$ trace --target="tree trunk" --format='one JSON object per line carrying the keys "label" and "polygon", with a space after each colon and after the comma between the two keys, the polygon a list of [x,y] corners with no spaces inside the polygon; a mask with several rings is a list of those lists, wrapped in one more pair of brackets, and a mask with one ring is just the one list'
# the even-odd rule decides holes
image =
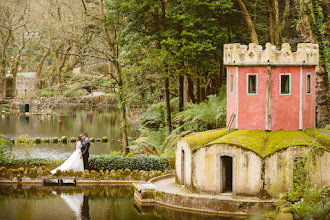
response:
{"label": "tree trunk", "polygon": [[259,44],[258,41],[257,32],[256,34],[255,28],[250,16],[246,7],[242,0],[236,0],[240,8],[244,19],[247,24],[249,33],[250,33],[251,43],[254,43]]}
{"label": "tree trunk", "polygon": [[[183,111],[184,103],[184,75],[183,77],[180,73],[179,76],[179,112]],[[181,119],[179,122],[179,126],[182,126],[183,125],[183,121]]]}
{"label": "tree trunk", "polygon": [[7,65],[6,58],[6,48],[12,33],[11,29],[10,31],[9,29],[7,37],[4,40],[3,38],[2,47],[2,56],[0,62],[0,101],[4,101],[6,97],[6,76],[7,68],[6,70]]}
{"label": "tree trunk", "polygon": [[115,65],[118,77],[118,96],[119,106],[121,121],[121,131],[122,137],[123,155],[125,156],[129,153],[128,142],[127,120],[126,113],[126,101],[124,96],[123,83],[121,72],[119,65],[117,65],[119,64]]}
{"label": "tree trunk", "polygon": [[322,22],[322,16],[313,12],[320,13],[320,11],[314,9],[318,9],[319,5],[313,5],[312,0],[300,0],[299,3],[299,8],[302,15],[300,21],[298,22],[297,29],[305,43],[319,43],[320,53],[320,64],[317,68],[316,75],[316,123],[318,127],[325,127],[329,122],[329,111],[327,99],[328,95],[328,75],[326,71],[330,71],[326,67],[329,69],[328,57],[327,52],[329,45],[326,41],[326,38],[324,34],[323,26],[319,26],[315,27],[312,25],[315,23]]}
{"label": "tree trunk", "polygon": [[59,96],[62,96],[62,69],[64,66],[66,61],[67,55],[69,52],[71,48],[71,46],[68,46],[64,53],[62,54],[61,58],[60,63],[57,69],[57,78],[58,84]]}
{"label": "tree trunk", "polygon": [[196,94],[197,100],[196,98],[197,103],[200,103],[201,101],[201,93],[200,84],[200,80],[199,75],[196,80],[196,85],[197,83],[196,90]]}
{"label": "tree trunk", "polygon": [[166,103],[167,120],[167,125],[169,133],[173,132],[172,131],[171,120],[171,113],[170,100],[169,83],[169,79],[167,76],[165,79],[165,87]]}
{"label": "tree trunk", "polygon": [[192,101],[192,103],[196,103],[196,100],[194,94],[194,85],[193,81],[190,76],[188,78],[187,76],[188,86],[188,93],[190,101]]}
{"label": "tree trunk", "polygon": [[184,103],[190,102],[189,90],[188,85],[188,80],[186,74],[184,77],[184,87],[183,85],[184,89],[183,96],[184,96],[183,101],[184,99]]}
{"label": "tree trunk", "polygon": [[[69,67],[68,65],[69,69],[67,70],[72,71],[76,64],[77,64],[78,60],[76,55],[70,55],[69,62]],[[79,48],[79,42],[75,41],[74,40],[72,50],[72,54],[78,54]]]}
{"label": "tree trunk", "polygon": [[[49,39],[48,48],[45,48],[45,50],[37,66],[36,75],[36,88],[38,92],[40,88],[40,76],[42,71],[43,65],[46,59],[50,53],[51,42],[52,40],[51,38]],[[37,94],[39,95],[39,91]]]}

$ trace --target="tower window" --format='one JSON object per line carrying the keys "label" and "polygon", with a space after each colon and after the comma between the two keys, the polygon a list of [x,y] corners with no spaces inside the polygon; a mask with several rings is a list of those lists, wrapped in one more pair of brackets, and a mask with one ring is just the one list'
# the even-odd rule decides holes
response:
{"label": "tower window", "polygon": [[311,74],[307,74],[306,81],[306,90],[307,94],[311,94]]}
{"label": "tower window", "polygon": [[233,81],[233,74],[230,74],[230,93],[233,93],[233,86],[234,88]]}
{"label": "tower window", "polygon": [[280,94],[285,95],[290,95],[291,90],[290,85],[291,81],[290,79],[291,75],[289,74],[281,74],[280,77]]}
{"label": "tower window", "polygon": [[258,83],[257,82],[257,74],[248,74],[247,81],[247,88],[248,94],[257,94],[257,87]]}

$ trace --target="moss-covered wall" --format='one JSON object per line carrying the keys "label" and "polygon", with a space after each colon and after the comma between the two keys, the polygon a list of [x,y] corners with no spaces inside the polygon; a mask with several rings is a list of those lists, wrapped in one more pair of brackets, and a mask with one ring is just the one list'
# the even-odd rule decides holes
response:
{"label": "moss-covered wall", "polygon": [[[287,192],[288,188],[292,186],[293,180],[292,181],[293,173],[293,165],[294,161],[297,157],[301,157],[306,155],[305,151],[308,147],[296,146],[273,154],[265,159],[265,189],[268,194],[272,197],[278,197],[280,193]],[[314,172],[314,176],[313,180],[321,186],[325,185],[330,186],[330,171],[329,173],[330,165],[330,153],[321,149],[316,151],[316,172]]]}

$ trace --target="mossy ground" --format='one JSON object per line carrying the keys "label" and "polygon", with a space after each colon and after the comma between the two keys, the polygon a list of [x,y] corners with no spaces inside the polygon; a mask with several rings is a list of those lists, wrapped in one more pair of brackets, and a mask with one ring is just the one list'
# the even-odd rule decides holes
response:
{"label": "mossy ground", "polygon": [[187,142],[189,145],[191,149],[197,149],[212,141],[221,137],[229,133],[230,132],[225,129],[217,129],[213,130],[202,132],[195,133],[188,135],[184,138]]}
{"label": "mossy ground", "polygon": [[293,146],[315,146],[329,151],[329,146],[330,140],[324,130],[316,129],[308,129],[305,131],[296,131],[288,130],[270,131],[270,132],[258,130],[238,130],[229,132],[224,129],[219,129],[191,134],[184,138],[187,142],[193,151],[203,147],[207,147],[216,144],[229,144],[238,146],[254,152],[263,158],[281,150]]}
{"label": "mossy ground", "polygon": [[313,129],[306,129],[304,132],[310,136],[314,138],[325,147],[328,147],[326,148],[330,149],[330,132],[329,130]]}

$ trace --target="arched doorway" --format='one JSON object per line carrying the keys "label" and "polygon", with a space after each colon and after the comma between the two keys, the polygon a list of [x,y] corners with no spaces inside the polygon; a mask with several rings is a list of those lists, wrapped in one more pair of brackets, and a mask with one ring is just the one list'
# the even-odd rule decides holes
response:
{"label": "arched doorway", "polygon": [[221,156],[220,160],[221,162],[221,179],[220,177],[221,183],[221,192],[224,193],[231,193],[233,190],[233,158],[229,156]]}
{"label": "arched doorway", "polygon": [[24,112],[30,112],[30,105],[29,104],[25,104],[24,107]]}

